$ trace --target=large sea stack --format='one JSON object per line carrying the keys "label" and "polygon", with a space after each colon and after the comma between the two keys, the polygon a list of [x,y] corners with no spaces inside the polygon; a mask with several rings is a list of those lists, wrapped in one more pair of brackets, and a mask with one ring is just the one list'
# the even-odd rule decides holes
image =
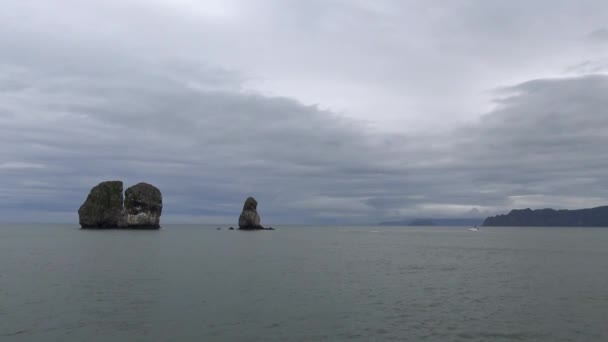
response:
{"label": "large sea stack", "polygon": [[260,217],[257,211],[257,201],[252,197],[248,197],[244,203],[243,210],[239,217],[239,229],[246,230],[255,230],[264,229],[264,227],[260,225]]}
{"label": "large sea stack", "polygon": [[160,190],[152,185],[145,183],[139,183],[127,189],[125,193],[125,198],[126,226],[129,228],[143,228],[156,229],[160,228],[160,218],[162,211],[162,196]]}
{"label": "large sea stack", "polygon": [[123,207],[123,183],[120,181],[105,181],[92,188],[86,200],[80,208],[78,212],[79,216],[79,222],[82,228],[115,228],[119,226],[121,219]]}
{"label": "large sea stack", "polygon": [[126,194],[126,201],[123,197],[123,183],[120,181],[103,182],[93,188],[89,194],[84,204],[79,208],[79,221],[82,228],[98,228],[98,229],[109,228],[154,229],[160,228],[160,218],[162,210],[162,196],[158,188],[146,183],[140,183],[127,189]]}

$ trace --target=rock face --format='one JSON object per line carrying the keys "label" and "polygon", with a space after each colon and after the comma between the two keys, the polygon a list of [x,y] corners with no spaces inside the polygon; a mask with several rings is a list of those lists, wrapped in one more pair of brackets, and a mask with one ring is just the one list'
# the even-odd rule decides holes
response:
{"label": "rock face", "polygon": [[252,197],[248,197],[244,203],[243,210],[239,217],[239,229],[245,230],[249,230],[264,229],[260,224],[260,217],[257,211],[257,201]]}
{"label": "rock face", "polygon": [[140,183],[130,188],[125,192],[126,198],[123,202],[123,183],[120,181],[109,181],[103,182],[93,188],[89,194],[84,204],[79,208],[79,221],[82,228],[121,228],[144,229],[156,229],[160,228],[160,218],[162,211],[162,196],[159,190],[150,184]]}
{"label": "rock face", "polygon": [[587,209],[571,210],[563,210],[545,209],[533,210],[529,209],[513,210],[507,215],[499,215],[492,217],[488,217],[483,224],[485,226],[536,226],[559,227],[608,227],[608,206]]}
{"label": "rock face", "polygon": [[160,228],[160,218],[162,211],[162,195],[159,189],[147,183],[139,183],[126,190],[124,207],[126,216],[126,224],[128,228]]}
{"label": "rock face", "polygon": [[90,192],[86,200],[78,211],[79,215],[79,222],[82,228],[111,228],[118,227],[121,219],[121,212],[123,208],[123,183],[120,181],[108,181],[101,183],[93,188]]}

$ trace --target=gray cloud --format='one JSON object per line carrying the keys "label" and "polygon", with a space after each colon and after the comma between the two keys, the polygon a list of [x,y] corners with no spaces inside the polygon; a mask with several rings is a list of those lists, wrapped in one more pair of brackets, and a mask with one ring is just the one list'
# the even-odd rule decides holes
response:
{"label": "gray cloud", "polygon": [[[146,180],[159,186],[165,195],[167,222],[233,222],[246,195],[257,196],[265,223],[372,222],[401,217],[486,215],[518,207],[582,207],[606,203],[605,159],[608,78],[586,61],[602,60],[596,55],[555,61],[557,73],[566,65],[577,65],[575,74],[592,74],[565,78],[525,78],[522,82],[500,76],[523,65],[512,53],[500,55],[520,43],[521,56],[537,61],[564,46],[549,38],[540,49],[532,49],[535,39],[547,37],[549,28],[534,26],[534,13],[541,10],[540,1],[524,12],[515,4],[464,4],[381,2],[297,2],[301,10],[288,9],[293,3],[267,1],[254,8],[242,2],[227,8],[192,8],[203,20],[194,25],[194,17],[167,2],[94,2],[94,11],[77,1],[62,1],[59,7],[40,2],[12,2],[1,15],[0,41],[8,52],[0,57],[0,213],[5,221],[51,220],[76,221],[75,213],[91,186],[106,179],[122,179],[128,184]],[[458,102],[463,93],[480,92],[498,86],[491,109],[453,121],[446,118],[451,108],[458,112],[472,105]],[[425,130],[395,125],[390,112],[412,114],[397,102],[424,103],[406,108],[428,116]],[[591,29],[570,21],[556,30],[568,37],[580,37]],[[492,74],[498,79],[483,79],[479,61],[487,61],[502,72]],[[569,9],[567,1],[553,6],[547,20],[557,21]],[[366,116],[333,108],[344,100]],[[386,103],[377,106],[376,96],[387,89]],[[327,101],[308,101],[328,89]],[[403,13],[413,18],[407,29],[400,22]],[[387,121],[393,128],[378,131],[377,123]],[[521,43],[508,40],[532,30]],[[597,10],[603,4],[590,2],[586,10]],[[471,82],[482,88],[471,89],[460,85]],[[498,19],[505,21],[501,29],[491,23]],[[269,88],[262,85],[267,77],[274,85]]]}
{"label": "gray cloud", "polygon": [[566,74],[576,74],[581,75],[590,74],[605,73],[608,69],[608,58],[602,58],[598,59],[592,60],[587,60],[568,67],[564,70]]}
{"label": "gray cloud", "polygon": [[608,41],[608,29],[604,28],[600,28],[593,31],[588,34],[588,37],[595,40],[604,41]]}

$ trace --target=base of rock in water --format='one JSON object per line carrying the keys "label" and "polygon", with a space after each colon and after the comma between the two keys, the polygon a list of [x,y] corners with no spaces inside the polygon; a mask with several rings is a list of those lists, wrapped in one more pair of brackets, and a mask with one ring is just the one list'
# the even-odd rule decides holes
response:
{"label": "base of rock in water", "polygon": [[111,229],[132,230],[157,230],[162,228],[158,225],[136,226],[86,226],[82,225],[80,229],[94,229],[98,230]]}
{"label": "base of rock in water", "polygon": [[247,226],[243,227],[240,227],[237,229],[242,230],[275,230],[275,229],[271,227],[255,226]]}

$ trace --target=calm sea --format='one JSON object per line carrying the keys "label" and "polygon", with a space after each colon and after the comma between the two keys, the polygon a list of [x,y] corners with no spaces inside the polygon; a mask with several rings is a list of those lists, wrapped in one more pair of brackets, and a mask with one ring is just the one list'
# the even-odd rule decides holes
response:
{"label": "calm sea", "polygon": [[608,229],[574,228],[485,228],[478,232],[468,232],[466,228],[418,227],[277,227],[276,231],[249,232],[218,230],[213,226],[167,225],[160,231],[91,231],[67,225],[0,225],[0,341],[437,341],[608,341]]}

